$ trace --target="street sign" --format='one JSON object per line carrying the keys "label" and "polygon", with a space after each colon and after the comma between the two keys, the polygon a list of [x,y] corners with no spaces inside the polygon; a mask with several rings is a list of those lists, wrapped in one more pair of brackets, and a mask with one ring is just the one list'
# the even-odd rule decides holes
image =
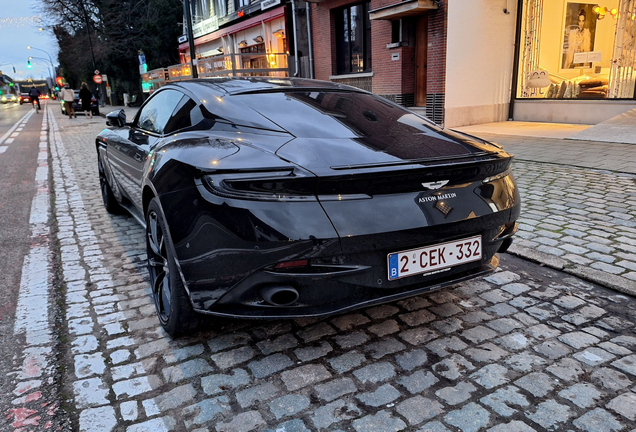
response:
{"label": "street sign", "polygon": [[99,75],[100,74],[99,70],[95,70],[94,73],[94,75]]}
{"label": "street sign", "polygon": [[101,84],[102,82],[102,75],[100,75],[96,74],[95,76],[94,74],[93,81],[97,84]]}

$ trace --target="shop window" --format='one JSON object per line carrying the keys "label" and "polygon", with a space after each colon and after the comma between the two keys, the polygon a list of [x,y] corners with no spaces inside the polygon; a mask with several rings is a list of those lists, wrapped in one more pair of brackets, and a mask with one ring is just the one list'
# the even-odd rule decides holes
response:
{"label": "shop window", "polygon": [[335,14],[336,35],[337,74],[359,73],[371,70],[371,26],[368,13],[369,9],[369,3],[362,3],[337,10]]}
{"label": "shop window", "polygon": [[[240,48],[242,69],[268,69],[268,64],[266,54],[265,44],[262,43],[243,48]],[[261,72],[259,73],[252,73],[251,76],[267,76],[267,72]]]}
{"label": "shop window", "polygon": [[636,81],[636,2],[632,0],[605,0],[600,3],[587,3],[564,0],[526,0],[522,12],[521,50],[519,58],[517,98],[580,99],[633,98]]}

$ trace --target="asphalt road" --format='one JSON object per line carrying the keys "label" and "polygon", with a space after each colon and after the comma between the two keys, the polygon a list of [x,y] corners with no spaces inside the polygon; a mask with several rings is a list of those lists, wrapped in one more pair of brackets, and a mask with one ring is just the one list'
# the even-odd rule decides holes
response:
{"label": "asphalt road", "polygon": [[[7,371],[11,370],[19,344],[14,343],[13,326],[24,258],[30,247],[29,239],[30,235],[29,222],[31,203],[36,191],[35,182],[35,173],[38,163],[37,158],[42,114],[30,114],[31,105],[3,104],[0,108],[0,186],[0,250],[0,313],[0,378],[1,388],[6,388]],[[8,401],[2,400],[8,396],[4,390],[0,395],[0,405],[8,407]]]}

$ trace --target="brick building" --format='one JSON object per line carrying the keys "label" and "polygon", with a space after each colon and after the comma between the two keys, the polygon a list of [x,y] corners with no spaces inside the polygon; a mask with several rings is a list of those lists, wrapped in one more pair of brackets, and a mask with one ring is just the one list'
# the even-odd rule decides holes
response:
{"label": "brick building", "polygon": [[311,4],[311,16],[313,32],[313,47],[315,78],[348,84],[368,90],[404,106],[425,108],[428,116],[439,123],[443,123],[443,113],[446,58],[447,0],[420,0],[400,2],[393,0],[373,0],[361,2],[357,0],[326,0]]}

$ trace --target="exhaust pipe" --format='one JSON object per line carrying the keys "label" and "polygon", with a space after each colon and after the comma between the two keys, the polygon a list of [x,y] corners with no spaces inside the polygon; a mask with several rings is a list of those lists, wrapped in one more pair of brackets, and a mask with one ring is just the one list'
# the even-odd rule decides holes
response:
{"label": "exhaust pipe", "polygon": [[297,302],[299,295],[296,289],[289,286],[266,286],[261,289],[260,292],[261,297],[269,304],[275,306],[290,306]]}
{"label": "exhaust pipe", "polygon": [[513,241],[512,237],[509,237],[504,239],[499,249],[498,248],[498,253],[502,253],[506,252],[511,245]]}

